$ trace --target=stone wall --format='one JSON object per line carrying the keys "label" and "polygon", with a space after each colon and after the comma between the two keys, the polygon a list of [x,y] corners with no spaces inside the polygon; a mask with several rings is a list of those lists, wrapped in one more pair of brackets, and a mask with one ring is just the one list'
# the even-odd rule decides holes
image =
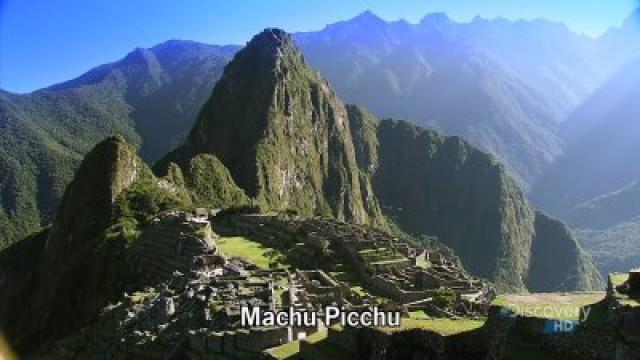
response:
{"label": "stone wall", "polygon": [[433,292],[432,290],[415,291],[408,291],[401,289],[395,281],[378,276],[367,277],[368,284],[386,296],[397,301],[404,303],[408,303],[421,300],[432,296]]}
{"label": "stone wall", "polygon": [[340,330],[331,329],[323,343],[311,344],[303,341],[300,345],[300,359],[309,360],[319,360],[328,359],[331,352],[340,352],[346,358],[354,358],[375,360],[382,359],[402,360],[407,359],[462,360],[477,360],[482,358],[486,352],[486,348],[481,344],[482,336],[481,331],[477,330],[450,336],[443,336],[437,333],[421,329],[411,330],[389,334],[372,328],[347,328]]}
{"label": "stone wall", "polygon": [[216,332],[208,331],[204,329],[199,332],[191,332],[189,335],[188,348],[187,352],[191,359],[214,359],[223,355],[234,358],[241,359],[256,359],[263,350],[269,348],[281,345],[291,340],[291,331],[287,328],[275,328],[268,328],[242,329],[234,331]]}
{"label": "stone wall", "polygon": [[208,224],[202,223],[189,222],[181,217],[168,214],[157,219],[148,227],[144,230],[139,241],[134,244],[133,251],[138,257],[135,271],[145,283],[157,284],[169,280],[174,271],[185,273],[191,270],[195,258],[204,254],[215,253],[215,248],[212,242],[203,235]]}

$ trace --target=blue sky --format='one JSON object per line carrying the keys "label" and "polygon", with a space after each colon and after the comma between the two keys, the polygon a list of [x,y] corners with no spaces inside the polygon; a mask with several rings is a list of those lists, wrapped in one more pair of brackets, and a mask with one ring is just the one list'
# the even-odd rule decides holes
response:
{"label": "blue sky", "polygon": [[631,12],[636,2],[632,0],[374,0],[186,0],[179,1],[144,0],[0,0],[0,88],[16,92],[26,92],[75,77],[94,66],[119,59],[135,47],[149,47],[168,39],[186,39],[218,44],[243,44],[254,34],[266,27],[277,26],[291,32],[321,29],[326,24],[350,18],[368,9],[387,20],[405,19],[415,23],[429,12],[444,11],[454,20],[467,21],[477,15],[490,18],[500,16],[512,19],[544,18],[563,22],[576,31],[594,36],[599,35],[609,27],[619,25]]}

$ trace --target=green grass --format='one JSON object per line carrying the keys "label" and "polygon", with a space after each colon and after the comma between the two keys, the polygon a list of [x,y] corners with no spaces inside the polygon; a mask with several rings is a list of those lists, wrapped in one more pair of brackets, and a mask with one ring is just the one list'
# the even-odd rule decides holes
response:
{"label": "green grass", "polygon": [[426,260],[422,259],[424,260],[419,260],[416,265],[419,267],[424,268],[428,268],[432,265],[431,264],[428,260]]}
{"label": "green grass", "polygon": [[313,344],[317,343],[327,338],[327,332],[326,330],[324,331],[319,331],[315,333],[310,335],[304,339],[304,341]]}
{"label": "green grass", "polygon": [[418,320],[424,320],[429,319],[429,316],[423,311],[411,311],[410,313],[409,311],[409,316],[411,319]]}
{"label": "green grass", "polygon": [[415,329],[422,329],[432,331],[444,336],[448,336],[477,329],[484,325],[485,321],[481,320],[467,319],[458,319],[432,318],[414,318],[410,317],[401,319],[401,325],[398,327],[381,327],[378,329],[386,333],[391,333]]}
{"label": "green grass", "polygon": [[327,338],[327,331],[320,331],[306,337],[305,339],[292,341],[282,345],[266,350],[266,352],[278,359],[287,359],[292,357],[299,353],[300,349],[300,341],[304,341],[313,344],[318,343]]}
{"label": "green grass", "polygon": [[381,265],[398,264],[406,262],[408,260],[405,258],[398,258],[394,259],[384,260],[373,262],[368,263],[373,266],[376,265]]}
{"label": "green grass", "polygon": [[265,352],[278,359],[287,359],[292,357],[299,353],[300,349],[300,344],[299,340],[295,340],[297,341],[292,341],[282,345],[266,350]]}
{"label": "green grass", "polygon": [[327,337],[327,331],[323,332],[319,332],[312,335],[304,340],[303,341],[313,345],[318,352],[322,354],[322,358],[326,359],[339,360],[347,360],[352,358],[349,353],[346,352],[345,349],[336,344],[325,341]]}
{"label": "green grass", "polygon": [[353,292],[360,296],[365,296],[367,293],[363,287],[358,285],[356,285],[350,287]]}
{"label": "green grass", "polygon": [[259,243],[250,240],[243,237],[227,237],[218,239],[216,243],[222,253],[227,256],[236,256],[241,257],[256,264],[259,267],[263,269],[269,269],[269,264],[273,262],[277,263],[280,267],[288,265],[283,254],[277,250],[263,245]]}
{"label": "green grass", "polygon": [[620,285],[621,285],[629,278],[628,273],[621,273],[615,272],[617,273],[610,273],[609,278],[612,283],[614,287]]}

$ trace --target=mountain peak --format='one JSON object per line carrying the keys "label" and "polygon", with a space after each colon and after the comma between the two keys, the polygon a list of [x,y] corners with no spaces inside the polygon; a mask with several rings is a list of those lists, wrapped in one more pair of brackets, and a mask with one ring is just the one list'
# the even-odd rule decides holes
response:
{"label": "mountain peak", "polygon": [[306,63],[302,54],[290,35],[279,29],[266,29],[251,40],[226,67],[224,74],[213,90],[211,98],[206,102],[184,146],[180,147],[166,158],[163,163],[173,161],[184,169],[188,166],[190,159],[199,154],[213,154],[229,171],[235,183],[249,196],[254,198],[262,208],[275,210],[292,209],[306,216],[321,214],[359,223],[383,222],[377,201],[361,193],[372,186],[365,178],[361,187],[346,108],[324,78]]}
{"label": "mountain peak", "polygon": [[283,30],[278,28],[268,28],[256,35],[248,42],[247,47],[248,49],[255,48],[259,48],[273,51],[273,56],[282,53],[281,49],[292,47],[296,48],[294,42],[290,34]]}
{"label": "mountain peak", "polygon": [[304,58],[301,51],[289,33],[277,28],[267,28],[255,36],[249,41],[244,49],[237,54],[227,68],[223,76],[229,76],[234,77],[239,76],[244,78],[248,74],[254,74],[251,76],[260,78],[271,77],[268,74],[281,71],[285,68],[290,68],[305,64]]}
{"label": "mountain peak", "polygon": [[418,26],[422,31],[444,33],[451,33],[450,29],[455,23],[449,18],[447,14],[440,12],[436,13],[431,13],[424,16],[421,20]]}
{"label": "mountain peak", "polygon": [[451,20],[446,13],[441,12],[438,12],[434,13],[430,13],[426,15],[421,19],[420,24],[423,25],[427,24],[432,25],[444,25],[448,24],[452,22]]}
{"label": "mountain peak", "polygon": [[384,22],[384,20],[375,14],[370,10],[366,10],[358,15],[351,20],[353,21],[357,21],[363,23],[373,23]]}

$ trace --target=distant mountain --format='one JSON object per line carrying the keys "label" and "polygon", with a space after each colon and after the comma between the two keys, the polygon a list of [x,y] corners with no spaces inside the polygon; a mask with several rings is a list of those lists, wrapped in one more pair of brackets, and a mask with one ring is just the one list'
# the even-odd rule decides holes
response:
{"label": "distant mountain", "polygon": [[176,40],[166,42],[149,49],[136,49],[120,61],[100,66],[73,80],[25,95],[18,95],[0,91],[0,229],[3,235],[0,239],[0,248],[50,222],[64,190],[85,153],[98,141],[112,133],[121,133],[138,148],[146,161],[155,161],[181,141],[226,63],[239,47],[223,47]]}
{"label": "distant mountain", "polygon": [[434,235],[458,254],[465,266],[473,273],[494,280],[502,289],[544,291],[593,288],[598,286],[599,276],[570,233],[563,224],[535,211],[517,185],[493,157],[475,148],[459,137],[447,137],[402,121],[377,121],[375,117],[357,106],[343,104],[325,79],[309,67],[291,38],[281,30],[269,29],[256,36],[229,64],[199,116],[186,142],[158,163],[155,169],[162,176],[176,163],[184,173],[193,159],[204,154],[214,156],[226,167],[234,180],[265,211],[292,211],[304,216],[323,215],[358,223],[388,228],[390,220],[406,232],[418,235]]}
{"label": "distant mountain", "polygon": [[640,57],[623,68],[620,72],[605,83],[578,107],[563,126],[561,133],[567,144],[563,155],[559,157],[535,185],[531,192],[531,197],[536,204],[555,215],[564,216],[573,208],[581,204],[624,188],[640,178],[640,166],[635,160],[634,155],[640,151],[640,123],[637,118],[640,113]]}
{"label": "distant mountain", "polygon": [[640,218],[636,218],[625,222],[621,222],[604,229],[574,229],[577,238],[586,251],[590,254],[595,265],[601,273],[624,272],[625,270],[637,268],[640,261],[639,241],[640,237]]}
{"label": "distant mountain", "polygon": [[368,106],[377,116],[408,118],[420,124],[438,128],[449,134],[463,136],[482,149],[497,155],[524,187],[532,182],[561,151],[561,141],[557,134],[559,124],[566,116],[599,82],[601,75],[590,61],[595,45],[594,40],[571,33],[565,26],[540,20],[511,22],[503,19],[489,20],[478,18],[469,23],[455,23],[443,14],[428,15],[418,24],[412,25],[404,21],[386,22],[367,11],[353,19],[328,26],[321,31],[297,34],[296,38],[311,64],[329,79],[339,94],[348,101]]}
{"label": "distant mountain", "polygon": [[640,56],[640,41],[638,41],[640,34],[640,6],[627,17],[623,23],[618,27],[614,27],[605,32],[601,37],[597,39],[597,50],[596,57],[598,67],[604,70],[606,74],[610,75],[616,72],[622,67],[626,65],[636,58]]}
{"label": "distant mountain", "polygon": [[636,268],[640,262],[640,206],[640,181],[635,181],[622,189],[608,193],[574,207],[564,216],[567,222],[576,228],[576,235],[582,244],[590,253],[599,269],[603,273],[620,272],[630,268]]}
{"label": "distant mountain", "polygon": [[562,218],[579,230],[577,235],[603,272],[622,271],[630,267],[635,267],[640,261],[640,252],[635,250],[640,244],[640,208],[637,203],[640,198],[640,168],[634,156],[640,151],[640,101],[640,57],[626,66],[602,86],[575,111],[564,125],[561,132],[567,144],[564,154],[558,158],[535,185],[530,195],[534,203],[553,214]]}

